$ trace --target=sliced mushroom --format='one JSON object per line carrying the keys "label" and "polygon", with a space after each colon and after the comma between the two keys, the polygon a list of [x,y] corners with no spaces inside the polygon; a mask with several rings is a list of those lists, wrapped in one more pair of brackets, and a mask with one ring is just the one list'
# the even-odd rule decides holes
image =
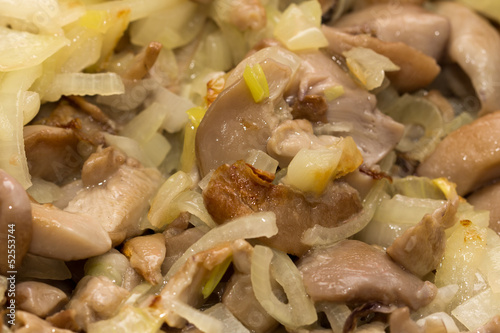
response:
{"label": "sliced mushroom", "polygon": [[[149,206],[149,201],[161,184],[162,176],[156,168],[143,168],[136,160],[128,158],[122,165],[120,157],[106,149],[90,156],[83,170],[92,169],[91,163],[101,163],[112,166],[110,170],[117,169],[110,177],[108,172],[103,172],[98,179],[106,175],[106,180],[100,185],[85,188],[77,193],[64,210],[67,212],[89,216],[100,222],[111,238],[113,245],[118,245],[126,238],[138,235],[141,230],[141,221],[147,213]],[[82,179],[91,179],[83,172]],[[96,180],[87,180],[92,184]],[[106,162],[105,156],[111,160]]]}
{"label": "sliced mushroom", "polygon": [[410,272],[421,278],[438,267],[443,257],[445,249],[446,241],[445,229],[451,227],[456,221],[455,216],[458,205],[458,197],[451,201],[449,201],[431,214],[426,214],[418,224],[408,229],[399,237],[395,240],[391,246],[387,248],[387,253],[394,261],[398,263]]}
{"label": "sliced mushroom", "polygon": [[96,321],[107,319],[114,315],[120,306],[130,294],[127,290],[116,285],[110,280],[104,277],[87,276],[80,280],[71,299],[65,308],[68,310],[76,310],[75,321],[79,326],[79,330],[85,330],[87,325]]}
{"label": "sliced mushroom", "polygon": [[267,143],[267,151],[269,155],[279,161],[281,168],[286,167],[301,148],[313,149],[321,147],[327,147],[332,145],[339,140],[332,136],[325,135],[319,136],[314,135],[312,125],[309,121],[301,119],[294,120],[287,120],[282,123],[275,129],[274,129],[270,138]]}
{"label": "sliced mushroom", "polygon": [[261,64],[269,85],[271,97],[257,104],[252,97],[245,81],[241,78],[224,90],[210,106],[197,131],[196,140],[196,154],[201,175],[205,175],[210,171],[225,163],[231,163],[239,159],[243,159],[251,149],[255,149],[265,151],[267,141],[271,135],[272,129],[278,125],[279,119],[275,112],[275,105],[282,100],[282,93],[288,83],[291,72],[290,68],[273,60],[267,60]]}
{"label": "sliced mushroom", "polygon": [[367,34],[386,42],[401,42],[439,61],[445,49],[449,36],[450,28],[448,20],[444,17],[428,11],[421,6],[401,3],[396,9],[393,4],[385,3],[371,6],[358,11],[342,16],[333,26],[351,34]]}
{"label": "sliced mushroom", "polygon": [[66,179],[78,176],[85,159],[78,153],[77,147],[79,140],[75,132],[69,128],[64,128],[42,125],[30,125],[24,127],[24,138],[26,154],[30,171],[31,177],[38,177],[51,182],[61,183]]}
{"label": "sliced mushroom", "polygon": [[145,48],[135,56],[130,67],[126,72],[121,75],[124,79],[129,80],[139,80],[145,77],[148,73],[155,63],[157,58],[159,55],[162,48],[162,44],[158,42],[150,42]]}
{"label": "sliced mushroom", "polygon": [[80,325],[75,321],[76,315],[76,310],[71,309],[69,310],[62,310],[44,319],[47,321],[47,322],[56,327],[73,331],[80,331]]}
{"label": "sliced mushroom", "polygon": [[83,259],[102,254],[111,249],[111,240],[108,234],[99,221],[91,216],[83,214],[77,214],[63,211],[49,204],[43,205],[32,203],[33,227],[33,235],[29,251],[34,254],[50,258],[60,259],[65,261]]}
{"label": "sliced mushroom", "polygon": [[261,238],[261,242],[290,254],[301,255],[310,248],[300,241],[304,231],[317,224],[327,227],[331,227],[339,225],[361,210],[361,203],[357,192],[347,184],[339,181],[331,182],[321,195],[305,194],[294,190],[290,187],[285,185],[274,185],[269,177],[241,161],[239,161],[231,165],[224,165],[218,168],[214,173],[203,193],[204,201],[208,211],[217,223],[224,223],[236,217],[242,216],[261,211],[273,211],[276,215],[277,226],[279,230],[278,234],[270,238]]}
{"label": "sliced mushroom", "polygon": [[176,235],[168,237],[166,240],[166,254],[165,259],[162,265],[162,273],[165,274],[169,271],[172,266],[184,253],[187,249],[204,235],[204,232],[199,228],[191,228],[186,230],[185,230]]}
{"label": "sliced mushroom", "polygon": [[25,281],[17,284],[16,289],[16,303],[20,310],[27,311],[43,318],[59,310],[68,300],[67,295],[60,289],[45,283],[34,281]]}
{"label": "sliced mushroom", "polygon": [[286,93],[286,99],[303,100],[310,96],[320,96],[325,98],[325,90],[335,87],[342,87],[344,93],[337,98],[327,101],[326,122],[342,125],[345,129],[329,133],[336,136],[351,136],[359,148],[363,156],[363,160],[366,165],[371,165],[376,163],[384,157],[387,153],[393,149],[403,135],[404,126],[396,122],[391,118],[381,113],[376,107],[376,97],[357,85],[347,73],[326,54],[319,52],[305,52],[300,54],[303,60],[295,79]]}
{"label": "sliced mushroom", "polygon": [[392,83],[400,92],[408,92],[423,88],[430,84],[437,76],[441,69],[433,58],[401,42],[386,42],[366,34],[356,35],[352,35],[331,27],[323,26],[323,32],[329,42],[328,50],[338,55],[355,47],[362,47],[371,49],[376,52],[387,57],[395,64],[400,67],[399,71],[385,73]]}
{"label": "sliced mushroom", "polygon": [[227,16],[229,20],[229,23],[237,27],[241,31],[250,30],[259,30],[265,27],[266,23],[266,11],[263,5],[260,0],[236,0],[238,1],[225,2],[231,4],[230,8],[226,9],[228,11]]}
{"label": "sliced mushroom", "polygon": [[163,288],[159,296],[152,300],[150,307],[156,308],[160,310],[164,316],[165,322],[172,327],[181,328],[185,326],[186,321],[175,313],[175,306],[171,306],[172,302],[178,302],[192,306],[199,306],[203,299],[202,294],[202,290],[210,275],[214,268],[223,263],[232,256],[238,257],[238,253],[242,252],[247,253],[253,250],[250,244],[243,240],[239,240],[229,243],[225,243],[213,248],[196,254],[191,257],[178,272],[174,274]]}
{"label": "sliced mushroom", "polygon": [[460,195],[465,195],[494,179],[500,177],[500,143],[498,139],[500,131],[500,110],[477,119],[471,123],[463,126],[451,133],[440,142],[434,151],[417,169],[417,174],[431,178],[445,177],[457,184],[457,193]]}
{"label": "sliced mushroom", "polygon": [[83,186],[87,187],[101,185],[107,181],[126,161],[126,155],[112,147],[108,147],[104,149],[98,149],[98,151],[90,156],[85,162],[82,168],[81,177]]}
{"label": "sliced mushroom", "polygon": [[122,251],[126,256],[130,258],[130,265],[136,270],[150,283],[155,285],[162,281],[161,266],[166,254],[165,237],[160,233],[157,234],[135,237],[125,242]]}
{"label": "sliced mushroom", "polygon": [[278,326],[278,322],[272,317],[265,310],[255,297],[250,276],[250,274],[236,273],[231,277],[223,292],[222,302],[240,322],[252,332],[259,333],[264,333],[269,332]]}
{"label": "sliced mushroom", "polygon": [[485,19],[466,6],[457,2],[449,2],[441,1],[436,3],[434,10],[440,15],[444,16],[450,21],[451,27],[451,33],[447,51],[451,59],[460,65],[460,66],[468,75],[472,82],[482,106],[481,112],[484,114],[496,111],[500,109],[500,96],[497,92],[499,83],[498,78],[500,75],[500,33]]}
{"label": "sliced mushroom", "polygon": [[73,333],[75,332],[65,329],[58,328],[53,326],[48,322],[42,319],[35,315],[28,312],[20,310],[16,312],[16,319],[15,332],[18,333]]}
{"label": "sliced mushroom", "polygon": [[429,282],[424,282],[394,263],[384,251],[359,241],[351,240],[345,240],[328,247],[315,249],[301,258],[297,265],[302,275],[305,286],[307,292],[314,301],[346,302],[352,304],[376,302],[388,305],[406,305],[415,310],[430,303],[437,293],[437,287]]}
{"label": "sliced mushroom", "polygon": [[467,201],[474,206],[475,209],[482,209],[490,211],[490,218],[489,227],[495,231],[500,235],[500,205],[498,205],[500,198],[500,181],[493,184],[480,189],[474,192],[469,196],[467,197]]}
{"label": "sliced mushroom", "polygon": [[98,106],[88,101],[82,96],[68,96],[67,98],[73,103],[81,110],[85,112],[93,118],[94,120],[99,122],[106,126],[111,130],[114,131],[116,127],[114,121],[109,118]]}
{"label": "sliced mushroom", "polygon": [[7,271],[15,271],[20,268],[24,257],[28,251],[32,238],[32,218],[30,201],[26,192],[22,185],[5,171],[0,168],[0,243],[3,244],[0,248],[0,274],[7,274]]}

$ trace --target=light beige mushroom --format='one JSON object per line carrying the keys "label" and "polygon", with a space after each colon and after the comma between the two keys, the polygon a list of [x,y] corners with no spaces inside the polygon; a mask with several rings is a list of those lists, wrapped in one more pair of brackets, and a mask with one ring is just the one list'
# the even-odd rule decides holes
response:
{"label": "light beige mushroom", "polygon": [[446,2],[442,1],[435,4],[435,12],[449,19],[451,26],[451,33],[447,51],[451,59],[458,64],[467,74],[471,80],[478,97],[481,102],[483,114],[496,111],[500,109],[500,94],[498,94],[498,89],[500,73],[500,34],[488,21],[466,6],[457,2]]}
{"label": "light beige mushroom", "polygon": [[68,310],[76,310],[75,321],[80,327],[80,330],[85,329],[89,324],[99,320],[107,319],[114,315],[120,306],[130,294],[127,290],[118,286],[108,279],[103,277],[86,276],[79,282],[71,299],[65,308]]}
{"label": "light beige mushroom", "polygon": [[146,76],[155,63],[158,56],[162,48],[162,44],[158,42],[151,42],[142,50],[135,57],[132,62],[132,66],[124,73],[121,75],[124,79],[131,80],[139,80]]}
{"label": "light beige mushroom", "polygon": [[0,168],[0,245],[0,273],[5,275],[7,271],[14,271],[20,268],[23,259],[28,251],[32,236],[32,222],[30,201],[26,192],[21,184],[6,172]]}
{"label": "light beige mushroom", "polygon": [[111,240],[108,234],[97,219],[89,215],[72,213],[61,210],[50,204],[41,205],[41,204],[32,203],[33,229],[33,235],[29,251],[34,254],[46,257],[68,261],[73,260],[83,259],[102,254],[111,249]]}
{"label": "light beige mushroom", "polygon": [[53,313],[61,308],[68,300],[67,295],[60,289],[42,282],[32,281],[24,281],[17,284],[16,289],[16,299],[17,305],[20,310],[24,310],[43,318]]}
{"label": "light beige mushroom", "polygon": [[[64,210],[71,213],[88,216],[98,221],[110,236],[114,246],[119,244],[129,237],[135,236],[141,233],[141,221],[146,215],[149,208],[149,201],[156,192],[162,181],[162,174],[155,168],[143,168],[136,159],[128,158],[123,162],[120,153],[113,153],[112,147],[92,154],[86,161],[82,171],[82,180],[89,184],[96,184],[98,185],[82,188],[68,204]],[[100,165],[106,165],[105,169],[95,173],[94,170]]]}
{"label": "light beige mushroom", "polygon": [[28,312],[20,310],[16,312],[16,323],[14,332],[17,333],[75,333],[69,330],[55,327],[48,322],[42,319],[35,315]]}
{"label": "light beige mushroom", "polygon": [[494,179],[500,177],[500,110],[477,119],[471,123],[463,126],[451,133],[440,142],[433,153],[417,167],[417,174],[431,178],[445,177],[451,181],[457,184],[457,193],[460,195],[465,195]]}
{"label": "light beige mushroom", "polygon": [[129,256],[131,266],[143,276],[145,280],[154,285],[159,284],[162,280],[161,267],[166,254],[165,237],[160,233],[157,234],[135,237],[125,242],[122,251],[128,258]]}
{"label": "light beige mushroom", "polygon": [[354,47],[362,47],[371,49],[376,52],[387,57],[395,64],[400,67],[399,71],[385,73],[392,83],[400,92],[414,91],[418,89],[423,88],[432,82],[440,72],[440,68],[435,59],[401,42],[386,42],[366,34],[356,35],[352,35],[331,27],[323,26],[323,32],[329,42],[328,50],[341,56],[344,51],[348,51]]}

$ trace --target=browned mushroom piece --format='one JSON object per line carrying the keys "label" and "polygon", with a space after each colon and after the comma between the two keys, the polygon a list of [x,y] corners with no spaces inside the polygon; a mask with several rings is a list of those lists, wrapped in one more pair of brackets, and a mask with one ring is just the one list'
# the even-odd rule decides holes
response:
{"label": "browned mushroom piece", "polygon": [[455,216],[458,205],[458,197],[453,200],[446,202],[443,206],[437,209],[431,214],[426,214],[418,224],[408,229],[387,248],[387,253],[394,261],[398,263],[410,272],[421,278],[438,267],[444,255],[446,242],[445,230],[453,225],[456,221]]}
{"label": "browned mushroom piece", "polygon": [[24,139],[26,155],[31,176],[38,177],[51,182],[61,183],[65,180],[72,177],[78,177],[85,159],[79,153],[77,148],[79,140],[74,130],[70,128],[64,128],[42,125],[30,125],[24,127]]}
{"label": "browned mushroom piece", "polygon": [[241,161],[239,161],[231,165],[224,165],[218,168],[214,173],[203,193],[204,200],[208,211],[217,223],[224,223],[236,217],[242,216],[261,211],[271,211],[275,213],[279,233],[273,237],[259,239],[262,243],[290,254],[303,255],[310,247],[301,242],[303,232],[317,224],[327,227],[332,227],[340,225],[353,215],[359,212],[362,207],[358,192],[345,183],[339,181],[331,182],[321,195],[302,193],[282,184],[274,185],[271,178]]}
{"label": "browned mushroom piece", "polygon": [[322,99],[326,99],[325,90],[337,87],[342,87],[344,93],[334,99],[325,101],[327,106],[325,117],[327,122],[343,125],[343,129],[328,134],[345,137],[351,135],[363,156],[363,162],[370,166],[378,162],[397,145],[403,134],[404,126],[379,111],[376,107],[376,97],[356,84],[347,72],[323,52],[302,52],[300,55],[302,59],[302,63],[298,70],[294,80],[286,92],[286,100],[306,101],[308,96],[321,96]]}
{"label": "browned mushroom piece", "polygon": [[17,284],[16,289],[16,303],[19,309],[32,313],[42,318],[43,318],[61,309],[64,304],[68,301],[68,296],[60,289],[45,283],[36,281],[24,281]]}
{"label": "browned mushroom piece", "polygon": [[481,113],[484,114],[496,111],[500,109],[500,96],[497,92],[498,86],[498,78],[500,75],[500,33],[484,18],[466,6],[457,2],[438,1],[435,5],[434,9],[436,13],[445,17],[450,21],[451,27],[451,34],[447,52],[452,60],[460,65],[460,66],[467,74],[472,82],[477,95],[482,105]]}
{"label": "browned mushroom piece", "polygon": [[21,267],[22,260],[28,251],[32,238],[32,221],[30,200],[23,186],[13,177],[0,168],[0,242],[2,245],[0,248],[0,274],[7,274],[7,271],[15,271]]}
{"label": "browned mushroom piece", "polygon": [[315,301],[345,302],[349,304],[358,304],[370,302],[376,302],[388,305],[405,305],[415,310],[430,303],[437,293],[437,287],[430,282],[425,282],[403,269],[397,264],[383,251],[360,241],[350,240],[345,240],[328,247],[314,249],[301,258],[297,265],[302,275],[305,287],[309,296]]}
{"label": "browned mushroom piece", "polygon": [[490,181],[500,177],[500,143],[499,139],[500,133],[500,110],[486,115],[477,119],[471,123],[463,126],[451,133],[440,142],[432,154],[425,160],[420,165],[417,169],[417,174],[431,178],[445,177],[457,184],[457,193],[463,196],[480,187]]}
{"label": "browned mushroom piece", "polygon": [[114,121],[109,118],[97,105],[93,104],[87,100],[82,96],[77,96],[73,95],[66,98],[78,107],[78,108],[86,113],[91,116],[94,120],[99,122],[108,127],[112,131],[116,130],[116,125]]}
{"label": "browned mushroom piece", "polygon": [[271,97],[257,104],[252,97],[249,89],[242,77],[224,90],[210,106],[197,131],[196,138],[196,154],[201,175],[205,175],[210,171],[225,163],[231,163],[239,159],[243,159],[251,149],[266,150],[266,144],[271,134],[272,129],[278,125],[279,119],[275,112],[275,105],[282,100],[282,93],[288,83],[291,72],[290,68],[272,60],[267,60],[261,64],[271,90]]}
{"label": "browned mushroom piece", "polygon": [[[87,187],[79,191],[76,195],[68,204],[64,210],[73,214],[89,216],[99,221],[111,238],[113,245],[117,245],[127,238],[141,234],[141,221],[146,215],[149,205],[149,201],[156,192],[162,181],[162,176],[156,168],[146,168],[141,166],[139,162],[129,157],[123,162],[120,153],[113,153],[113,149],[109,148],[92,154],[87,160],[83,168],[82,179],[86,179],[91,184],[98,182],[96,186]],[[104,165],[109,169],[98,173],[99,178],[92,174],[87,175],[85,171],[92,171],[95,165]],[[102,177],[106,178],[99,181]]]}
{"label": "browned mushroom piece", "polygon": [[387,57],[395,64],[400,67],[400,71],[388,72],[386,75],[394,86],[401,92],[408,92],[423,88],[430,84],[437,76],[440,72],[440,68],[435,59],[401,42],[387,42],[366,34],[356,35],[349,34],[335,28],[323,26],[323,32],[329,42],[328,50],[333,53],[339,55],[355,47],[362,47],[371,49],[376,52]]}
{"label": "browned mushroom piece", "polygon": [[66,261],[83,259],[102,254],[111,249],[111,240],[108,234],[101,224],[99,220],[89,215],[71,213],[61,210],[50,204],[40,205],[42,204],[32,203],[33,227],[33,235],[29,250],[33,254]]}
{"label": "browned mushroom piece", "polygon": [[445,49],[449,36],[450,27],[447,18],[431,12],[418,5],[400,3],[397,8],[391,3],[383,3],[374,5],[342,16],[333,26],[351,34],[367,34],[386,42],[401,42],[437,60],[440,59]]}
{"label": "browned mushroom piece", "polygon": [[488,210],[490,213],[489,227],[500,235],[500,205],[498,204],[500,201],[500,181],[495,183],[484,187],[474,192],[469,196],[467,197],[467,201],[474,206],[475,209],[479,209]]}
{"label": "browned mushroom piece", "polygon": [[165,237],[160,233],[157,234],[135,237],[125,242],[122,251],[128,258],[129,256],[131,266],[144,277],[144,279],[153,285],[159,284],[162,280],[161,267],[166,254]]}

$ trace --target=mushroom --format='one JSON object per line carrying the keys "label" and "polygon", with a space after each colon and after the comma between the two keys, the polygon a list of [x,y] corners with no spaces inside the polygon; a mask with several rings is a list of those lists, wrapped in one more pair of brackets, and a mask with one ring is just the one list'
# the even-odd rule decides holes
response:
{"label": "mushroom", "polygon": [[325,90],[335,87],[341,86],[344,92],[340,97],[327,101],[326,122],[343,125],[344,129],[329,133],[336,136],[351,136],[362,153],[364,163],[369,166],[378,162],[397,145],[403,134],[404,126],[396,122],[391,118],[381,113],[376,107],[376,97],[357,85],[345,71],[327,55],[321,52],[301,52],[302,62],[295,79],[286,92],[286,99],[303,100],[308,96],[320,96],[325,99]]}
{"label": "mushroom", "polygon": [[28,196],[22,185],[5,171],[0,168],[0,242],[2,245],[0,248],[0,274],[7,274],[7,271],[15,271],[21,267],[22,260],[28,251],[32,237],[32,221],[30,201]]}
{"label": "mushroom", "polygon": [[79,140],[74,130],[70,128],[64,128],[42,125],[29,125],[24,127],[24,140],[27,160],[31,176],[41,178],[48,181],[60,183],[69,178],[78,176],[84,161],[84,158],[79,153],[77,148]]}
{"label": "mushroom", "polygon": [[421,327],[418,326],[410,317],[410,311],[408,307],[401,307],[392,312],[389,318],[389,325],[391,332],[419,333],[424,333]]}
{"label": "mushroom", "polygon": [[387,253],[393,260],[401,265],[408,271],[417,276],[422,277],[438,267],[444,255],[446,242],[445,229],[453,226],[456,221],[455,216],[458,204],[458,196],[451,201],[446,202],[443,206],[437,209],[431,214],[426,214],[418,224],[408,229],[399,237],[395,240],[391,246],[387,248]]}
{"label": "mushroom", "polygon": [[74,333],[73,331],[65,329],[55,327],[48,322],[42,319],[35,315],[25,311],[20,310],[16,312],[16,319],[15,332],[20,333]]}
{"label": "mushroom", "polygon": [[272,130],[279,124],[279,118],[275,111],[275,107],[282,99],[282,93],[290,79],[291,71],[289,67],[273,60],[269,59],[261,63],[269,86],[271,97],[257,104],[252,97],[249,89],[243,78],[239,77],[234,84],[230,85],[220,93],[216,100],[211,104],[198,128],[196,136],[196,154],[201,175],[203,176],[225,163],[231,163],[239,159],[243,159],[251,149],[255,149],[265,151],[267,141],[271,135]]}
{"label": "mushroom", "polygon": [[[146,215],[149,208],[149,201],[156,192],[161,183],[162,177],[159,171],[155,168],[143,168],[136,159],[126,158],[124,162],[121,153],[113,152],[113,148],[108,148],[91,155],[84,164],[82,174],[82,181],[98,185],[82,188],[63,210],[75,214],[89,216],[98,221],[109,235],[115,247],[129,237],[138,235],[141,231],[141,221]],[[98,165],[105,165],[106,169],[94,174],[93,172]]]}
{"label": "mushroom", "polygon": [[433,178],[445,177],[457,184],[457,193],[462,196],[467,194],[494,179],[500,177],[500,144],[498,140],[500,129],[500,110],[486,115],[477,119],[471,123],[463,126],[451,133],[440,142],[432,154],[420,164],[416,171],[418,175]]}
{"label": "mushroom", "polygon": [[161,291],[160,295],[148,301],[150,307],[157,309],[162,312],[162,316],[170,327],[183,328],[187,322],[175,312],[175,306],[171,306],[177,302],[193,306],[200,306],[203,300],[202,290],[214,269],[232,257],[236,259],[241,257],[244,253],[251,253],[253,250],[252,246],[244,240],[237,240],[233,242],[220,244],[214,248],[194,254],[168,281]]}
{"label": "mushroom", "polygon": [[482,105],[481,113],[484,114],[496,111],[500,109],[500,96],[497,92],[498,86],[498,77],[500,77],[500,34],[488,21],[464,5],[456,2],[447,2],[441,1],[436,3],[434,9],[436,13],[445,17],[450,21],[451,27],[451,34],[447,52],[452,60],[460,65],[460,66],[467,74],[471,80],[478,97]]}
{"label": "mushroom", "polygon": [[400,92],[408,92],[423,88],[430,84],[437,76],[440,72],[440,68],[435,59],[401,42],[387,42],[366,34],[356,35],[349,34],[335,28],[323,26],[323,32],[329,42],[328,51],[338,55],[355,47],[362,47],[371,49],[376,52],[387,57],[401,69],[398,71],[385,73],[392,83]]}
{"label": "mushroom", "polygon": [[[199,228],[191,228],[181,231],[179,234],[167,237],[165,241],[166,245],[166,254],[165,259],[162,265],[162,273],[165,274],[169,271],[172,266],[184,253],[187,249],[204,235],[204,232]],[[169,229],[168,227],[165,231],[166,234]]]}
{"label": "mushroom", "polygon": [[61,308],[68,300],[67,295],[60,289],[42,282],[32,281],[24,281],[17,284],[16,289],[16,301],[17,305],[20,310],[27,311],[43,318],[53,313]]}
{"label": "mushroom", "polygon": [[131,266],[143,276],[146,280],[154,286],[162,281],[161,267],[166,254],[165,237],[160,233],[157,234],[135,237],[129,240],[124,243],[122,251],[130,260]]}
{"label": "mushroom", "polygon": [[469,196],[467,197],[467,201],[474,206],[475,209],[481,209],[490,211],[490,216],[489,227],[500,235],[500,205],[498,205],[500,198],[500,182],[495,182],[495,183],[484,187],[474,192]]}
{"label": "mushroom", "polygon": [[31,244],[29,249],[30,253],[50,258],[58,259],[66,261],[83,259],[102,254],[111,249],[111,240],[108,234],[102,226],[98,219],[88,215],[71,213],[61,210],[50,204],[42,204],[32,203],[33,227],[33,234]]}
{"label": "mushroom", "polygon": [[376,302],[388,305],[405,305],[415,310],[430,303],[437,293],[437,287],[430,282],[425,282],[408,272],[392,261],[385,251],[376,248],[360,241],[352,240],[345,240],[331,246],[322,248],[315,248],[300,259],[297,265],[302,275],[307,294],[315,301],[345,302],[354,305],[362,303]]}
{"label": "mushroom", "polygon": [[261,211],[273,211],[276,215],[276,221],[279,231],[277,235],[269,238],[261,238],[260,242],[290,254],[302,255],[310,248],[301,241],[303,232],[317,224],[327,227],[331,227],[340,225],[353,215],[359,212],[362,207],[357,191],[342,181],[331,181],[321,195],[301,193],[284,184],[274,185],[271,176],[257,170],[240,160],[231,165],[223,165],[215,171],[203,193],[205,205],[217,224],[224,223],[236,217],[242,216]]}
{"label": "mushroom", "polygon": [[333,26],[349,33],[356,34],[367,34],[386,42],[401,42],[439,61],[445,49],[449,36],[450,27],[447,18],[428,11],[421,6],[409,4],[401,4],[395,8],[393,4],[384,3],[374,5],[348,14],[341,17]]}
{"label": "mushroom", "polygon": [[128,68],[126,72],[121,75],[123,79],[128,80],[140,80],[146,76],[155,63],[159,55],[162,48],[162,44],[158,42],[151,42],[136,55],[132,61],[132,65]]}
{"label": "mushroom", "polygon": [[102,276],[86,276],[80,280],[70,301],[66,306],[66,310],[75,310],[76,314],[74,320],[79,326],[79,330],[84,330],[91,323],[109,318],[115,314],[121,304],[127,299],[130,294],[127,290],[114,284],[111,280]]}
{"label": "mushroom", "polygon": [[287,120],[282,123],[275,129],[274,129],[270,138],[267,143],[267,151],[269,155],[279,161],[281,168],[286,167],[301,148],[313,149],[331,146],[337,142],[339,138],[327,135],[316,136],[313,132],[313,126],[309,121],[301,119],[297,119],[295,120]]}

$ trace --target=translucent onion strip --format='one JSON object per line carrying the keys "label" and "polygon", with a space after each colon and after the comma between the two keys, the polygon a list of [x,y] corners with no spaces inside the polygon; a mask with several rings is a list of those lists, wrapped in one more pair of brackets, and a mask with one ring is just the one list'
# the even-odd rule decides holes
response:
{"label": "translucent onion strip", "polygon": [[112,95],[121,94],[125,92],[125,88],[121,78],[115,73],[99,73],[95,74],[81,73],[62,73],[56,75],[49,90],[44,96],[45,101],[56,101],[63,95],[101,95],[105,96]]}
{"label": "translucent onion strip", "polygon": [[0,54],[0,71],[9,71],[27,68],[41,64],[45,60],[64,46],[68,44],[68,40],[62,36],[44,35],[37,35],[26,32],[16,31],[0,26],[0,48],[2,51]]}
{"label": "translucent onion strip", "polygon": [[209,231],[201,238],[187,249],[183,255],[175,262],[165,277],[166,281],[177,272],[180,267],[185,263],[188,258],[195,254],[212,248],[221,243],[234,241],[240,239],[250,239],[262,237],[270,237],[278,233],[278,229],[276,223],[276,215],[272,212],[261,212],[237,218],[225,224],[219,226]]}
{"label": "translucent onion strip", "polygon": [[172,311],[189,322],[195,326],[200,330],[205,333],[219,333],[224,332],[224,325],[221,321],[194,308],[184,303],[169,298],[168,301]]}
{"label": "translucent onion strip", "polygon": [[240,322],[238,320],[223,303],[218,303],[204,311],[204,313],[219,320],[223,323],[224,327],[220,333],[250,333],[250,331]]}
{"label": "translucent onion strip", "polygon": [[[317,316],[316,311],[312,302],[306,294],[303,283],[297,268],[285,254],[278,253],[267,247],[258,245],[254,249],[251,266],[251,277],[252,285],[256,298],[265,310],[273,317],[286,327],[294,329],[311,324],[317,320]],[[287,296],[288,303],[286,304],[280,301],[273,292],[271,281],[270,267],[272,262],[276,273],[275,278],[282,286]]]}
{"label": "translucent onion strip", "polygon": [[363,201],[363,210],[343,224],[337,227],[329,228],[317,225],[305,231],[302,237],[302,243],[312,246],[318,246],[331,244],[347,238],[357,233],[367,226],[373,217],[378,206],[382,199],[388,195],[384,190],[387,183],[385,180],[381,180],[374,185]]}

